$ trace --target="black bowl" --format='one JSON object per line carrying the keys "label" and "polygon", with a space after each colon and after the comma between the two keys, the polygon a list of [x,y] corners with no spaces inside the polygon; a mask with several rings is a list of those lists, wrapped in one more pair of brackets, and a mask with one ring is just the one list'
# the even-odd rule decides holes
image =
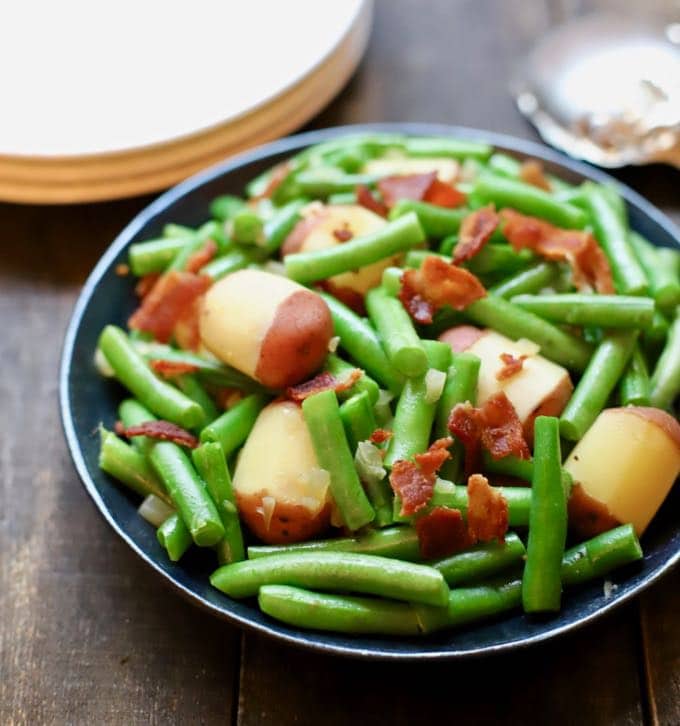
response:
{"label": "black bowl", "polygon": [[680,233],[664,215],[634,192],[602,172],[535,144],[502,135],[456,127],[418,124],[344,126],[282,139],[224,162],[171,189],[145,209],[121,232],[91,273],[78,300],[66,335],[60,374],[60,405],[67,441],[78,472],[90,496],[113,529],[155,571],[184,596],[215,615],[299,646],[350,656],[385,659],[445,659],[502,652],[546,640],[592,621],[640,592],[671,569],[680,560],[680,529],[674,516],[680,497],[677,486],[643,537],[644,561],[613,574],[614,586],[605,594],[602,580],[565,593],[562,613],[548,620],[531,620],[519,613],[464,629],[421,638],[350,637],[295,629],[276,622],[260,612],[254,602],[232,600],[210,586],[208,576],[215,565],[213,553],[193,549],[178,565],[170,562],[156,540],[154,529],[137,514],[138,501],[97,467],[99,422],[111,427],[122,392],[121,386],[99,376],[93,365],[93,355],[99,333],[108,322],[123,325],[135,305],[132,280],[115,275],[114,266],[125,261],[129,244],[159,235],[165,222],[197,225],[208,217],[209,200],[222,193],[241,193],[246,182],[266,168],[305,147],[344,133],[379,131],[482,139],[511,154],[541,158],[549,170],[572,182],[587,179],[615,184],[627,202],[632,227],[658,245],[677,246]]}

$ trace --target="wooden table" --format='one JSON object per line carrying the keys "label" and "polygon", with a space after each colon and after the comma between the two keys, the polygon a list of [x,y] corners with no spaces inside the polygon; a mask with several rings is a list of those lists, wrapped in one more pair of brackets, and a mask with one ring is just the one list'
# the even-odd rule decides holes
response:
{"label": "wooden table", "polygon": [[[66,449],[57,410],[57,370],[64,329],[80,287],[97,258],[130,217],[149,202],[147,197],[112,203],[64,208],[0,206],[0,317],[2,321],[0,397],[2,416],[0,444],[0,724],[218,723],[263,724],[429,723],[443,719],[454,723],[599,724],[680,723],[680,572],[676,571],[637,600],[580,632],[522,653],[492,659],[434,665],[363,663],[301,652],[240,631],[193,608],[163,586],[106,525],[80,485]],[[586,2],[458,1],[383,0],[378,2],[374,35],[364,64],[342,95],[312,123],[312,127],[376,120],[448,122],[535,137],[513,107],[506,88],[513,64],[536,35]],[[680,222],[676,172],[659,167],[622,172],[623,178]]]}

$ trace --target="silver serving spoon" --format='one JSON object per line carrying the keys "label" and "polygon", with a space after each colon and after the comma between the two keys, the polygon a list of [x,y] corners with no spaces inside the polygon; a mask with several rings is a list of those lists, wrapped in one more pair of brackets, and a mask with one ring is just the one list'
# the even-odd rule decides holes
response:
{"label": "silver serving spoon", "polygon": [[545,141],[575,157],[581,158],[600,166],[610,167],[657,162],[668,163],[680,168],[680,23],[610,14],[598,14],[578,18],[544,36],[526,58],[513,88],[519,110],[532,121]]}

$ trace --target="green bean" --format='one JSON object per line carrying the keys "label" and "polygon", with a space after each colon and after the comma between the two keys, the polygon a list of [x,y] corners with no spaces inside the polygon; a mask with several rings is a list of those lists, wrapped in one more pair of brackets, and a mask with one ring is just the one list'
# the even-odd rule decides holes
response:
{"label": "green bean", "polygon": [[[125,399],[119,404],[118,411],[118,417],[125,428],[136,426],[148,421],[156,420],[156,417],[135,399]],[[155,441],[149,437],[145,436],[136,436],[131,438],[130,442],[131,446],[145,456],[148,455],[150,448],[154,445]]]}
{"label": "green bean", "polygon": [[616,568],[642,558],[642,551],[632,524],[626,524],[601,534],[566,551],[562,559],[561,572],[562,585],[572,585],[582,583],[604,575]]}
{"label": "green bean", "polygon": [[477,276],[491,275],[500,273],[504,276],[523,270],[535,260],[535,255],[529,249],[524,249],[517,252],[508,244],[497,244],[489,243],[463,265]]}
{"label": "green bean", "polygon": [[636,232],[630,232],[628,240],[635,254],[647,277],[649,285],[649,293],[655,300],[660,309],[664,311],[672,311],[680,302],[680,279],[676,265],[677,251],[666,248],[656,248],[644,238]]}
{"label": "green bean", "polygon": [[447,372],[452,362],[452,348],[446,343],[441,341],[429,340],[422,340],[422,344],[426,354],[430,368],[442,372]]}
{"label": "green bean", "polygon": [[216,506],[224,531],[224,537],[218,545],[219,560],[221,564],[225,564],[242,560],[246,557],[235,496],[233,491],[231,478],[226,464],[225,453],[220,444],[216,442],[209,442],[202,445],[192,451],[192,459]]}
{"label": "green bean", "polygon": [[521,170],[521,162],[515,158],[507,154],[496,152],[489,158],[487,167],[495,173],[505,177],[514,178],[519,177]]}
{"label": "green bean", "polygon": [[322,594],[295,587],[280,585],[265,585],[260,588],[258,595],[258,603],[261,610],[271,617],[293,626],[325,631],[355,634],[416,635],[420,632],[418,618],[414,608],[407,604],[372,598],[343,595]]}
{"label": "green bean", "polygon": [[457,586],[494,575],[512,566],[522,562],[526,551],[524,545],[517,535],[509,532],[506,536],[504,543],[495,542],[481,543],[468,550],[431,563],[431,566],[440,571],[450,586]]}
{"label": "green bean", "polygon": [[131,271],[136,277],[163,271],[185,245],[189,244],[193,238],[193,229],[192,236],[164,238],[155,239],[131,245],[128,252],[128,259]]}
{"label": "green bean", "polygon": [[494,151],[491,145],[482,142],[444,137],[410,137],[405,139],[403,147],[408,156],[419,157],[448,157],[461,160],[471,158],[486,161]]}
{"label": "green bean", "polygon": [[660,310],[655,310],[654,316],[651,325],[644,330],[642,334],[644,343],[651,346],[656,346],[664,343],[669,333],[670,325],[668,320]]}
{"label": "green bean", "polygon": [[377,335],[372,327],[349,308],[340,302],[334,297],[325,293],[319,293],[328,305],[333,319],[335,334],[340,337],[340,345],[354,360],[362,368],[379,383],[394,393],[398,393],[403,385],[403,379],[387,359]]}
{"label": "green bean", "polygon": [[[361,376],[352,387],[338,394],[339,400],[346,400],[364,391],[368,394],[371,405],[373,405],[377,402],[379,395],[379,385],[363,371]],[[336,377],[341,379],[355,370],[355,366],[348,363],[335,354],[329,354],[326,359],[324,369],[332,374]]]}
{"label": "green bean", "polygon": [[483,454],[483,470],[486,472],[515,477],[526,482],[531,483],[533,475],[533,461],[530,459],[521,459],[515,456],[508,456],[498,459],[494,459],[486,450]]}
{"label": "green bean", "polygon": [[571,228],[583,228],[587,221],[587,216],[584,211],[568,203],[560,201],[551,194],[543,190],[520,181],[487,174],[483,174],[474,182],[472,194],[482,203],[495,203],[497,207],[511,207],[522,213],[543,218],[560,227]]}
{"label": "green bean", "polygon": [[266,556],[292,552],[317,552],[321,551],[344,552],[356,552],[375,555],[409,561],[417,561],[421,559],[417,531],[411,526],[395,526],[379,530],[370,530],[363,534],[353,537],[347,537],[275,546],[248,546],[248,559],[255,559]]}
{"label": "green bean", "polygon": [[98,464],[101,469],[115,478],[132,490],[144,497],[153,494],[168,504],[172,504],[172,500],[153,470],[148,463],[144,455],[103,427],[100,427],[100,448]]}
{"label": "green bean", "polygon": [[160,441],[152,449],[149,455],[151,463],[168,490],[179,513],[190,532],[195,543],[200,546],[211,546],[217,544],[224,536],[224,530],[219,514],[202,481],[198,476],[187,455],[180,447],[173,443]]}
{"label": "green bean", "polygon": [[586,370],[581,378],[560,418],[560,433],[566,440],[577,441],[582,437],[601,411],[624,371],[632,352],[637,336],[637,332],[623,331],[608,334],[596,350]]}
{"label": "green bean", "polygon": [[352,591],[443,607],[448,601],[449,590],[441,573],[429,566],[354,552],[295,552],[240,562],[218,568],[210,577],[212,585],[233,598],[249,597],[255,595],[261,586],[274,584],[316,588],[333,591]]}
{"label": "green bean", "polygon": [[196,231],[191,227],[173,223],[164,224],[162,235],[164,238],[191,237]]}
{"label": "green bean", "polygon": [[627,405],[648,406],[650,402],[650,379],[646,361],[642,352],[637,342],[633,349],[630,360],[621,380],[620,386],[619,397],[621,405]]}
{"label": "green bean", "polygon": [[402,268],[389,266],[382,273],[381,285],[390,296],[397,297],[401,289],[401,281],[404,270]]}
{"label": "green bean", "polygon": [[502,298],[491,295],[471,303],[465,310],[465,315],[478,324],[491,328],[513,339],[528,338],[540,346],[542,355],[573,370],[580,371],[584,370],[590,359],[592,348],[581,339],[566,332],[537,316],[516,306]]}
{"label": "green bean", "polygon": [[680,314],[676,311],[676,316],[671,326],[666,344],[658,360],[650,381],[651,390],[650,397],[651,405],[660,408],[669,409],[680,392]]}
{"label": "green bean", "polygon": [[559,611],[561,598],[561,576],[560,571],[567,533],[567,504],[561,476],[560,428],[558,418],[538,415],[534,427],[534,467],[532,483],[532,495],[526,563],[522,584],[522,601],[525,613]]}
{"label": "green bean", "polygon": [[644,295],[648,289],[647,279],[628,240],[628,230],[626,222],[609,202],[608,194],[595,184],[588,186],[586,198],[587,206],[591,216],[595,233],[609,260],[617,292],[626,295]]}
{"label": "green bean", "polygon": [[234,249],[221,256],[216,258],[201,268],[201,273],[210,277],[213,281],[217,281],[228,274],[244,268],[256,261],[256,259],[253,255],[254,253],[239,249]]}
{"label": "green bean", "polygon": [[258,213],[250,207],[245,206],[233,215],[230,220],[230,226],[231,236],[235,242],[242,244],[249,245],[264,243],[264,236],[263,232],[264,224],[262,219]]}
{"label": "green bean", "polygon": [[408,249],[424,240],[424,233],[415,214],[410,214],[390,222],[374,232],[355,238],[343,244],[324,249],[287,255],[284,260],[287,275],[293,280],[305,284],[328,278],[340,273],[355,270]]}
{"label": "green bean", "polygon": [[131,344],[123,330],[113,325],[107,325],[99,337],[99,346],[120,382],[130,390],[139,400],[144,405],[161,418],[171,421],[187,428],[192,428],[202,423],[204,414],[200,406],[194,401],[170,385],[158,379],[151,371],[142,357]]}
{"label": "green bean", "polygon": [[178,388],[190,398],[200,405],[204,413],[204,421],[210,422],[217,418],[219,413],[213,401],[201,384],[196,376],[192,374],[183,374],[175,378],[174,381]]}
{"label": "green bean", "polygon": [[375,519],[375,512],[364,492],[358,477],[344,431],[335,392],[330,390],[310,396],[302,402],[302,409],[319,465],[330,473],[330,491],[346,526],[351,530],[356,530]]}
{"label": "green bean", "polygon": [[380,286],[369,291],[365,301],[369,316],[376,328],[381,339],[383,348],[390,362],[399,373],[408,376],[418,376],[424,374],[428,365],[427,357],[421,341],[416,332],[410,317],[399,300],[389,296]]}
{"label": "green bean", "polygon": [[583,326],[600,326],[612,328],[643,328],[652,323],[655,306],[653,298],[618,295],[601,295],[573,293],[567,294],[518,295],[512,298],[512,303],[549,321],[561,324]]}
{"label": "green bean", "polygon": [[346,173],[336,168],[328,166],[321,166],[300,171],[295,176],[296,192],[300,195],[316,198],[325,198],[332,194],[355,191],[358,185],[372,186],[378,178],[374,175],[357,173],[353,174]]}
{"label": "green bean", "polygon": [[349,205],[356,204],[356,192],[342,192],[340,193],[332,194],[328,196],[327,201],[328,205]]}
{"label": "green bean", "polygon": [[239,197],[232,195],[221,195],[213,200],[210,205],[210,215],[222,223],[229,220],[238,212],[245,207],[245,201]]}
{"label": "green bean", "polygon": [[449,263],[451,262],[451,256],[438,253],[436,253],[428,249],[415,249],[407,252],[407,253],[404,259],[404,266],[408,268],[412,268],[416,269],[420,268],[427,257],[438,257]]}
{"label": "green bean", "polygon": [[516,295],[536,293],[553,282],[558,273],[558,267],[554,263],[544,262],[540,262],[530,267],[520,271],[514,275],[491,287],[488,292],[492,295],[508,299]]}
{"label": "green bean", "polygon": [[208,239],[213,238],[217,235],[218,229],[218,224],[214,221],[209,221],[203,225],[195,232],[194,237],[177,252],[166,268],[167,271],[180,271],[185,269],[188,261],[192,254],[200,249]]}
{"label": "green bean", "polygon": [[458,242],[458,234],[451,234],[443,239],[440,244],[438,248],[438,253],[444,256],[449,260],[450,260],[454,249]]}
{"label": "green bean", "polygon": [[429,238],[442,238],[458,232],[464,218],[469,214],[470,210],[465,208],[449,209],[420,201],[404,199],[397,202],[389,213],[389,220],[396,220],[409,215],[415,213],[425,235]]}
{"label": "green bean", "polygon": [[173,562],[177,562],[183,555],[190,546],[192,542],[191,534],[179,514],[175,513],[165,520],[157,530],[156,534],[158,542],[167,552],[169,559]]}
{"label": "green bean", "polygon": [[356,394],[344,402],[339,409],[341,417],[351,452],[355,452],[359,442],[368,440],[373,432],[378,428],[370,399],[365,391]]}
{"label": "green bean", "polygon": [[292,230],[300,219],[300,210],[308,204],[308,200],[303,198],[294,200],[275,211],[271,218],[266,221],[264,225],[264,237],[265,241],[262,247],[263,254],[270,256],[274,254],[281,246],[288,235]]}
{"label": "green bean", "polygon": [[213,442],[219,442],[224,451],[227,458],[244,443],[253,427],[260,412],[267,402],[267,397],[262,394],[251,394],[240,401],[200,431],[200,439],[202,443]]}

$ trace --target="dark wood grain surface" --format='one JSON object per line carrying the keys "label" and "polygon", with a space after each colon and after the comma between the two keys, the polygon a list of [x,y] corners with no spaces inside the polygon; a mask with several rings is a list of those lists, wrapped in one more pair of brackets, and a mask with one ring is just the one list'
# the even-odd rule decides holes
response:
{"label": "dark wood grain surface", "polygon": [[[0,206],[0,360],[2,364],[0,443],[0,724],[267,724],[426,723],[445,718],[455,723],[600,724],[680,724],[680,575],[677,571],[633,603],[580,632],[520,654],[456,664],[423,665],[363,663],[302,652],[239,631],[196,610],[164,588],[102,521],[81,487],[66,451],[57,410],[57,369],[63,333],[80,285],[107,244],[149,197],[112,203],[64,208]],[[506,89],[515,63],[530,43],[554,22],[597,3],[502,0],[382,0],[377,3],[374,33],[365,61],[345,91],[309,126],[314,127],[366,121],[430,121],[468,125],[533,138],[534,134],[516,112]],[[620,176],[680,222],[679,172],[659,167],[624,171]]]}

